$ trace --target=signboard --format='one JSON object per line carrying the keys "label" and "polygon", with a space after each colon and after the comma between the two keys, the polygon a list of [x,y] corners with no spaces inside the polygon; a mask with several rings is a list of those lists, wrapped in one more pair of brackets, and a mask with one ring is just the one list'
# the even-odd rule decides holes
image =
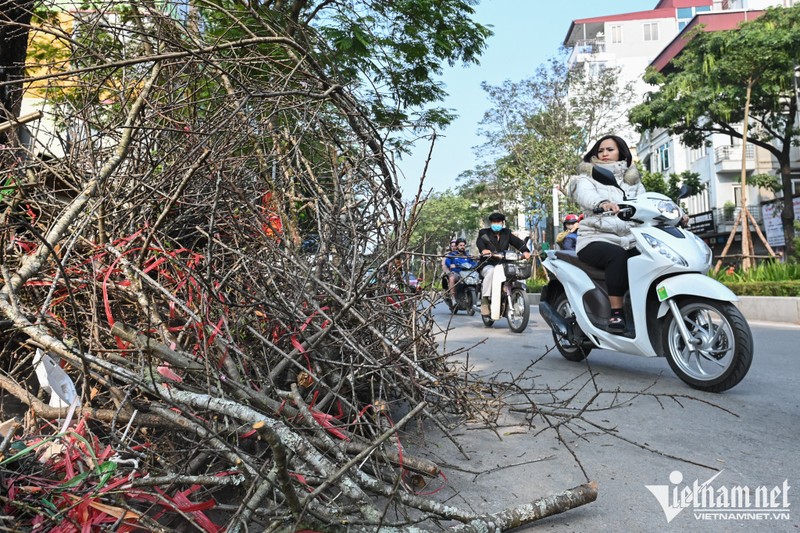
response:
{"label": "signboard", "polygon": [[[780,217],[784,205],[779,201],[768,204],[762,205],[762,217],[765,234],[768,242],[771,247],[780,247],[785,246],[785,242],[782,225]],[[796,221],[800,217],[800,197],[794,197],[793,201],[794,217]]]}
{"label": "signboard", "polygon": [[714,232],[715,228],[712,211],[708,211],[691,215],[690,214],[689,230],[696,234],[702,234]]}

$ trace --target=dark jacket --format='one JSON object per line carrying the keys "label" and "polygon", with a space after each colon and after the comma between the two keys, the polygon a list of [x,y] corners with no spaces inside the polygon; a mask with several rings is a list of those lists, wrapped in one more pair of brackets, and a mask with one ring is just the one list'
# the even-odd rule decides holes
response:
{"label": "dark jacket", "polygon": [[[500,232],[496,233],[489,228],[484,228],[479,231],[476,243],[479,252],[483,250],[488,249],[493,252],[502,252],[508,250],[510,246],[521,252],[531,252],[524,241],[512,233],[510,229],[504,227]],[[491,264],[496,264],[500,262],[496,259],[489,259],[485,261]]]}

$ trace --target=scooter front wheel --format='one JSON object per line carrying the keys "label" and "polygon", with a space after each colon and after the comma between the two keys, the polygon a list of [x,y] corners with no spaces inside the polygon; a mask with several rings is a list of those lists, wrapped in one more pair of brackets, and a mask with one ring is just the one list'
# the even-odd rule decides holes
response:
{"label": "scooter front wheel", "polygon": [[475,313],[475,307],[477,303],[477,294],[475,290],[470,288],[471,289],[467,289],[465,297],[467,302],[467,312],[468,316],[473,316]]}
{"label": "scooter front wheel", "polygon": [[514,288],[511,292],[508,310],[507,311],[507,317],[509,328],[512,332],[519,333],[524,331],[529,321],[530,313],[530,306],[527,299],[526,291],[520,288]]}
{"label": "scooter front wheel", "polygon": [[711,392],[720,392],[730,389],[741,381],[748,371],[752,361],[753,351],[752,333],[746,320],[738,309],[732,303],[696,298],[687,298],[677,303],[682,320],[688,331],[692,344],[691,350],[686,344],[673,314],[669,313],[663,329],[662,339],[669,365],[678,377],[695,389]]}
{"label": "scooter front wheel", "polygon": [[[570,361],[579,362],[584,360],[592,350],[592,345],[586,341],[582,347],[580,344],[574,343],[569,339],[562,337],[553,330],[553,338],[558,350],[564,358]],[[577,324],[574,324],[574,314],[570,303],[565,293],[561,291],[556,297],[553,306],[554,311],[569,322],[573,322],[573,328],[578,328]]]}

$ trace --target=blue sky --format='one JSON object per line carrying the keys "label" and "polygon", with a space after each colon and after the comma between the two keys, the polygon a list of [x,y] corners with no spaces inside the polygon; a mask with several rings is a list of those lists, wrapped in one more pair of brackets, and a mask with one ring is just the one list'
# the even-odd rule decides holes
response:
{"label": "blue sky", "polygon": [[[491,106],[480,85],[484,81],[493,86],[501,85],[504,80],[520,81],[533,75],[537,67],[558,54],[559,49],[573,20],[604,15],[650,10],[656,6],[658,0],[483,0],[476,8],[475,20],[491,27],[495,34],[490,39],[478,66],[445,68],[442,79],[450,96],[440,105],[451,110],[459,116],[437,139],[424,186],[425,190],[443,191],[457,186],[456,177],[462,172],[476,167],[479,162],[472,149],[485,141],[477,133],[483,114]],[[399,179],[405,198],[411,198],[416,192],[430,145],[424,141],[418,143],[413,154],[404,158],[398,165],[402,173]]]}

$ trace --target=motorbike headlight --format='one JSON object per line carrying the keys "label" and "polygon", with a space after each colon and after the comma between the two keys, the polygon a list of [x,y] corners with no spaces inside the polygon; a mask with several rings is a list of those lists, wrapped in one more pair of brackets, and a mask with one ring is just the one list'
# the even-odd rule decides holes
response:
{"label": "motorbike headlight", "polygon": [[674,250],[663,242],[656,238],[644,232],[642,235],[650,246],[661,255],[667,258],[677,265],[687,267],[688,265],[687,261],[679,254]]}
{"label": "motorbike headlight", "polygon": [[463,282],[467,285],[477,285],[478,283],[478,275],[477,273],[473,271],[463,278]]}
{"label": "motorbike headlight", "polygon": [[706,242],[699,237],[693,233],[691,234],[700,250],[704,255],[704,263],[710,268],[713,254],[711,249]]}
{"label": "motorbike headlight", "polygon": [[506,251],[505,254],[505,259],[509,261],[516,261],[520,259],[521,259],[521,255],[516,252],[510,251]]}
{"label": "motorbike headlight", "polygon": [[667,200],[661,200],[657,202],[656,206],[659,211],[663,217],[669,220],[673,220],[677,219],[681,217],[681,213],[678,205],[671,201]]}

